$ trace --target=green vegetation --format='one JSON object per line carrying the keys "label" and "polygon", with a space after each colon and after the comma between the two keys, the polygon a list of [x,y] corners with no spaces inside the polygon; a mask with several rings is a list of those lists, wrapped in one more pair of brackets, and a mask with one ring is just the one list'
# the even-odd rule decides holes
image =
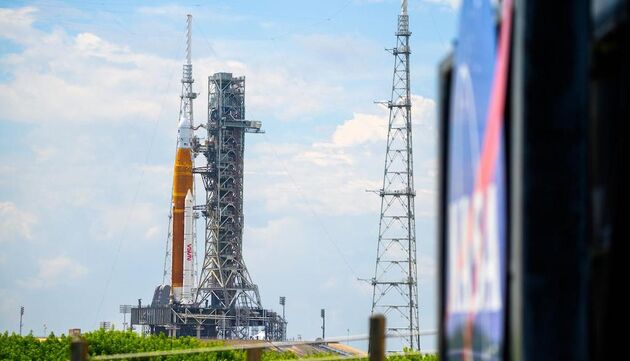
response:
{"label": "green vegetation", "polygon": [[0,334],[0,360],[22,360],[26,361],[35,360],[66,360],[69,358],[70,344],[70,339],[67,337],[58,338],[51,334],[46,340],[41,341],[31,335],[21,336],[14,334],[9,335],[7,331],[4,334]]}
{"label": "green vegetation", "polygon": [[[183,337],[175,339],[169,338],[164,335],[143,337],[133,332],[99,330],[83,334],[89,346],[89,356],[151,351],[185,349],[219,346],[223,344],[217,341],[207,342],[188,337]],[[6,332],[0,335],[0,360],[69,360],[71,339],[67,336],[56,337],[53,333],[43,341],[30,335],[22,336]],[[229,351],[152,358],[156,360],[230,360],[238,361],[245,360],[244,351]]]}
{"label": "green vegetation", "polygon": [[[140,336],[133,332],[99,330],[82,334],[88,343],[90,356],[153,351],[202,348],[220,346],[224,344],[219,341],[201,341],[194,338],[184,337],[173,339],[162,335]],[[58,337],[51,333],[48,338],[41,340],[30,335],[23,336],[5,333],[0,335],[0,360],[16,360],[20,361],[41,360],[69,360],[71,337],[62,335]],[[155,360],[164,360],[173,361],[177,360],[188,361],[206,360],[217,361],[246,361],[246,355],[244,351],[230,350],[214,352],[156,357],[150,359]],[[393,361],[438,361],[437,355],[419,355],[408,353],[407,354],[388,357]],[[294,353],[265,350],[262,356],[262,361],[268,361],[298,359]],[[319,354],[308,358],[332,357],[332,355],[324,354]]]}
{"label": "green vegetation", "polygon": [[403,354],[391,356],[387,358],[390,361],[438,361],[439,359],[436,354],[418,354],[411,351],[405,348]]}

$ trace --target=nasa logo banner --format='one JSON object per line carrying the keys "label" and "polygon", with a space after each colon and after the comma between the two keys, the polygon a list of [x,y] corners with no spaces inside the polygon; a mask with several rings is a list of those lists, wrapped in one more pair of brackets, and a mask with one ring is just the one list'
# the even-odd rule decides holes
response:
{"label": "nasa logo banner", "polygon": [[448,145],[446,200],[446,217],[444,266],[444,328],[445,354],[447,360],[501,360],[503,355],[506,293],[506,200],[503,140],[503,115],[505,107],[511,16],[511,1],[504,1],[503,22],[498,44],[493,10],[489,0],[464,0],[461,8],[458,41],[455,51],[452,76]]}

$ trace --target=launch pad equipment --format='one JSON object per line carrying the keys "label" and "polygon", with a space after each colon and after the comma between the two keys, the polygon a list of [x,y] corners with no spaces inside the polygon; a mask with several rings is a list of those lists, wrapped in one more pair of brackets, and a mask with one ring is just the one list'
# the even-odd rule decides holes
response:
{"label": "launch pad equipment", "polygon": [[[269,340],[282,340],[285,334],[286,322],[277,312],[263,309],[257,285],[253,283],[243,259],[243,162],[245,133],[262,133],[261,122],[245,120],[245,77],[234,77],[231,73],[216,73],[208,78],[208,123],[199,125],[206,130],[205,139],[200,139],[193,135],[192,102],[196,95],[192,90],[192,69],[190,53],[190,31],[191,17],[188,16],[187,60],[182,81],[182,119],[178,128],[178,149],[174,176],[172,224],[171,284],[157,286],[151,306],[133,308],[131,314],[131,324],[147,327],[150,333],[164,333],[174,336],[186,335],[201,338],[240,339],[263,338]],[[194,217],[197,213],[204,219],[204,257],[198,285],[189,287],[189,275],[194,274],[193,264],[187,264],[189,254],[194,256]],[[185,160],[180,162],[180,143],[185,144],[190,130],[190,152],[194,158],[201,154],[201,165],[190,165],[190,180],[195,173],[200,176],[205,192],[204,205],[193,205],[194,186],[187,181],[188,169]],[[177,224],[181,208],[181,230]]]}

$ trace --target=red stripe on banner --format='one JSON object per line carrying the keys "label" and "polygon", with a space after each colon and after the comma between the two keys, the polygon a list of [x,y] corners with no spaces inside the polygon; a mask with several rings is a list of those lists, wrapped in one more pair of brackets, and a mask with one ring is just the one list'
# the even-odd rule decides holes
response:
{"label": "red stripe on banner", "polygon": [[[474,194],[481,191],[487,187],[493,177],[501,141],[501,133],[503,126],[508,75],[509,55],[511,40],[512,16],[512,0],[505,0],[502,15],[503,22],[501,28],[491,94],[481,156],[475,179],[475,184],[467,216],[467,233],[463,248],[459,250],[458,258],[460,263],[472,240],[472,233],[474,221],[473,199]],[[475,314],[471,306],[467,319],[464,337],[464,351],[462,355],[464,360],[469,360],[473,358],[472,342],[473,324]],[[471,304],[474,303],[477,286],[473,278],[472,291],[473,295],[470,300]],[[483,259],[483,248],[479,246],[478,253],[475,258],[477,262]]]}
{"label": "red stripe on banner", "polygon": [[488,184],[493,175],[500,145],[500,136],[503,124],[508,74],[509,55],[511,39],[512,5],[512,0],[506,0],[504,4],[503,15],[504,23],[501,28],[500,39],[498,54],[493,81],[492,91],[484,140],[479,168],[476,180],[475,190],[483,188]]}

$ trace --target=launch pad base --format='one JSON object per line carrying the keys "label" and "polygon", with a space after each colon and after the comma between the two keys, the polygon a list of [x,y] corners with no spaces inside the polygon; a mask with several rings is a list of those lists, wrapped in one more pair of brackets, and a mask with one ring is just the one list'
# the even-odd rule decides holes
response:
{"label": "launch pad base", "polygon": [[149,334],[165,334],[172,337],[189,336],[204,339],[259,339],[275,341],[285,340],[286,330],[286,321],[274,311],[262,309],[221,309],[209,307],[198,307],[191,305],[175,305],[156,307],[135,307],[131,309],[131,325],[145,327]]}

